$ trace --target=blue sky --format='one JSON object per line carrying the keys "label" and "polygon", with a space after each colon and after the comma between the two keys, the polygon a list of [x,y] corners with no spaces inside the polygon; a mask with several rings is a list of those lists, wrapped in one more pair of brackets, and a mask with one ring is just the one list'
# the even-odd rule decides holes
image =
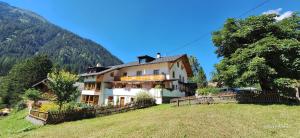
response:
{"label": "blue sky", "polygon": [[[17,7],[30,10],[37,13],[53,23],[57,25],[81,36],[92,40],[102,45],[112,53],[120,58],[124,62],[134,61],[138,55],[142,55],[146,54],[154,56],[157,52],[161,52],[163,56],[168,55],[176,55],[185,53],[189,55],[193,55],[198,58],[205,71],[208,76],[214,70],[214,66],[219,60],[214,52],[214,47],[209,33],[220,28],[226,19],[230,17],[236,17],[260,4],[264,0],[183,0],[0,0]],[[269,0],[266,4],[250,12],[243,16],[244,17],[251,15],[258,15],[264,12],[281,8],[280,15],[287,11],[300,11],[300,0]],[[203,38],[183,48],[177,49],[188,43],[200,37]],[[202,34],[207,34],[204,38]]]}

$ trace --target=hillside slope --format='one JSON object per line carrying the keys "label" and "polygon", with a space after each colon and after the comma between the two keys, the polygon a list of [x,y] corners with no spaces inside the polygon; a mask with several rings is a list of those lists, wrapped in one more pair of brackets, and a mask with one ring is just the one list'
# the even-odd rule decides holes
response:
{"label": "hillside slope", "polygon": [[[277,105],[257,105],[235,104],[216,104],[212,105],[199,105],[176,107],[170,107],[170,105],[161,105],[154,107],[117,114],[109,116],[64,123],[56,125],[49,125],[26,132],[21,132],[15,135],[11,135],[11,137],[41,137],[54,138],[61,137],[65,138],[82,137],[87,137],[91,138],[100,137],[168,137],[172,138],[177,137],[256,137],[298,137],[300,133],[298,130],[300,126],[299,121],[300,115],[300,111],[297,106]],[[20,127],[17,128],[22,130]]]}
{"label": "hillside slope", "polygon": [[42,17],[32,12],[14,7],[0,1],[0,72],[0,76],[6,74],[12,66],[12,65],[21,60],[37,54],[46,54],[57,64],[66,69],[73,71],[82,72],[89,66],[95,65],[99,63],[106,66],[114,65],[122,63],[120,60],[100,45],[90,40],[82,38],[77,35],[52,24]]}

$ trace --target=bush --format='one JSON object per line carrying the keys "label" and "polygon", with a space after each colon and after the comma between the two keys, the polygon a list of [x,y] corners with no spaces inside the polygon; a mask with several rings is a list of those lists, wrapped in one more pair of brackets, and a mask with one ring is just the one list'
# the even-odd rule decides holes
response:
{"label": "bush", "polygon": [[149,94],[150,93],[146,91],[142,91],[138,93],[135,97],[135,101],[138,105],[151,104],[155,104],[155,100],[153,96]]}
{"label": "bush", "polygon": [[25,96],[26,98],[35,102],[36,102],[41,99],[41,92],[35,89],[29,89],[25,91]]}
{"label": "bush", "polygon": [[17,111],[19,111],[24,109],[27,108],[27,105],[25,101],[21,101],[19,102],[15,105],[16,112]]}
{"label": "bush", "polygon": [[202,95],[215,94],[219,93],[221,91],[217,88],[211,87],[206,87],[202,88],[197,89],[197,91],[196,91],[198,95]]}
{"label": "bush", "polygon": [[[62,110],[65,111],[79,110],[82,109],[91,109],[94,107],[92,106],[84,103],[80,103],[70,102],[71,103],[67,103],[62,106]],[[39,111],[44,112],[59,111],[59,106],[56,104],[52,102],[50,103],[42,104],[41,108],[39,108]]]}
{"label": "bush", "polygon": [[93,107],[93,106],[83,103],[69,102],[71,103],[64,104],[62,110],[66,110],[65,111],[69,110],[73,110],[88,109],[92,109]]}
{"label": "bush", "polygon": [[50,102],[52,103],[48,103],[42,104],[40,108],[39,109],[40,112],[45,112],[54,111],[58,111],[59,107],[57,104]]}

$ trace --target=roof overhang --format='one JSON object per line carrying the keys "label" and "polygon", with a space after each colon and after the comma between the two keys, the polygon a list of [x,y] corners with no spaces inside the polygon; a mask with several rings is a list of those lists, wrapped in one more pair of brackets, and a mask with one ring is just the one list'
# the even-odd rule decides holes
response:
{"label": "roof overhang", "polygon": [[83,77],[88,76],[101,75],[112,71],[121,69],[126,67],[141,66],[156,64],[166,63],[171,62],[175,62],[181,59],[182,59],[182,61],[187,72],[188,77],[192,77],[193,75],[192,69],[190,64],[189,61],[188,56],[185,54],[181,56],[180,57],[173,61],[168,61],[152,63],[150,62],[151,63],[139,64],[128,65],[126,66],[118,65],[115,67],[113,67],[103,71],[95,73],[87,73],[81,74],[78,76]]}

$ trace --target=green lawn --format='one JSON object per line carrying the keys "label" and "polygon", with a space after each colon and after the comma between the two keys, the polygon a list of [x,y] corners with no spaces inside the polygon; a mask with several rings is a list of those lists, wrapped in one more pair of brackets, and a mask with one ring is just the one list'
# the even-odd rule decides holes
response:
{"label": "green lawn", "polygon": [[[82,137],[163,137],[285,137],[300,137],[300,106],[272,105],[250,105],[228,104],[219,104],[217,105],[198,105],[179,107],[170,107],[170,105],[162,105],[146,109],[138,110],[109,116],[83,120],[74,122],[69,122],[57,125],[50,125],[29,131],[15,134],[9,137],[51,137],[55,138]],[[3,126],[3,120],[0,121],[2,128]]]}
{"label": "green lawn", "polygon": [[33,129],[38,128],[38,127],[33,125],[29,122],[26,121],[25,118],[28,112],[29,111],[24,110],[23,111],[15,112],[17,113],[12,113],[10,116],[6,117],[0,117],[0,138],[5,137],[9,137],[13,134],[21,133],[24,132],[29,131]]}

